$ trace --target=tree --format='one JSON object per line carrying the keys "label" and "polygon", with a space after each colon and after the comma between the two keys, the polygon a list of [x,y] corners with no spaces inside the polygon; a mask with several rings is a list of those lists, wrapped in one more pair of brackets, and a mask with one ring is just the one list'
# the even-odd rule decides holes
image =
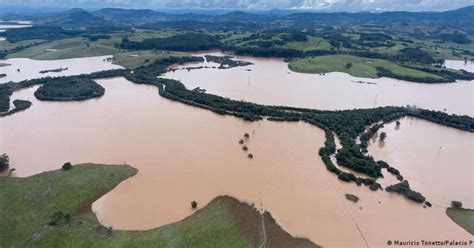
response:
{"label": "tree", "polygon": [[62,169],[62,170],[66,171],[72,169],[72,164],[69,162],[67,162],[63,164]]}
{"label": "tree", "polygon": [[58,211],[53,214],[49,223],[47,224],[51,226],[57,225],[61,225],[61,224],[69,222],[71,219],[71,215],[69,214],[64,214],[64,212],[60,211]]}
{"label": "tree", "polygon": [[191,204],[192,209],[196,209],[197,207],[197,202],[196,201],[192,201]]}
{"label": "tree", "polygon": [[347,68],[345,69],[349,69],[352,68],[353,64],[351,63],[347,63],[345,67]]}
{"label": "tree", "polygon": [[462,208],[462,202],[458,201],[452,201],[451,203],[451,207],[454,208]]}
{"label": "tree", "polygon": [[380,140],[383,141],[386,139],[387,135],[385,132],[382,132],[380,135]]}
{"label": "tree", "polygon": [[400,126],[401,122],[400,124],[400,121],[396,121],[396,126]]}
{"label": "tree", "polygon": [[0,172],[3,171],[7,170],[9,167],[9,159],[8,155],[4,154],[3,153],[0,157]]}
{"label": "tree", "polygon": [[346,199],[355,203],[357,203],[359,201],[359,197],[355,195],[351,194],[345,194]]}
{"label": "tree", "polygon": [[369,189],[373,191],[376,191],[381,187],[377,184],[371,184],[369,187]]}

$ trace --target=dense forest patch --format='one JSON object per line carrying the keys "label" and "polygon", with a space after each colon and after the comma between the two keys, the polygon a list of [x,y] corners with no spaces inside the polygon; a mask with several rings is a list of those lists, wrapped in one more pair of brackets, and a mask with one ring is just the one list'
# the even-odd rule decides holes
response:
{"label": "dense forest patch", "polygon": [[41,100],[56,101],[71,101],[84,100],[101,96],[105,93],[105,89],[91,79],[75,77],[68,78],[63,78],[51,79],[41,86],[38,89],[35,93],[35,97]]}
{"label": "dense forest patch", "polygon": [[0,117],[1,117],[13,114],[20,111],[28,109],[32,104],[30,101],[25,100],[21,100],[17,99],[18,100],[14,100],[13,103],[14,108],[9,110],[5,112],[0,112]]}
{"label": "dense forest patch", "polygon": [[158,38],[146,39],[140,42],[129,41],[128,39],[124,39],[119,47],[124,49],[141,50],[151,50],[155,49],[159,50],[182,51],[197,51],[206,50],[217,49],[222,47],[222,43],[215,36],[206,34],[192,33],[186,33],[164,38]]}

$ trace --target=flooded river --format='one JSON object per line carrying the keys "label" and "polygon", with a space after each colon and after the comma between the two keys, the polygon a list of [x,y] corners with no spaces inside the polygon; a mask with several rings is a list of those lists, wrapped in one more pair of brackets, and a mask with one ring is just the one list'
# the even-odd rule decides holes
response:
{"label": "flooded river", "polygon": [[[460,81],[456,83],[442,84],[428,84],[408,82],[389,78],[371,79],[353,77],[348,74],[335,72],[324,75],[296,73],[289,70],[286,62],[278,59],[265,59],[246,57],[237,57],[237,59],[253,62],[254,66],[238,67],[226,70],[211,68],[195,70],[179,70],[167,73],[164,77],[180,80],[190,89],[197,87],[208,90],[207,92],[235,99],[270,105],[280,105],[331,110],[340,109],[369,108],[380,106],[398,106],[415,105],[422,108],[443,111],[450,113],[463,114],[474,116],[474,82]],[[204,62],[192,66],[215,66],[215,64]],[[365,83],[357,83],[361,80]],[[178,68],[188,67],[185,65]]]}
{"label": "flooded river", "polygon": [[[133,84],[122,78],[97,80],[107,90],[103,97],[82,102],[61,103],[36,101],[32,95],[36,87],[14,93],[12,99],[27,99],[33,102],[32,107],[26,111],[0,119],[0,150],[10,155],[12,166],[17,169],[16,176],[29,176],[43,171],[57,169],[65,162],[128,163],[139,169],[138,175],[122,183],[115,189],[93,204],[93,209],[102,223],[115,229],[144,230],[178,221],[192,213],[189,202],[196,200],[201,208],[218,195],[230,195],[260,207],[262,202],[265,209],[271,212],[279,224],[291,234],[309,238],[319,244],[330,247],[339,246],[377,247],[386,245],[387,240],[428,239],[470,239],[470,235],[445,216],[443,208],[436,207],[425,209],[396,195],[385,192],[372,192],[367,188],[341,182],[326,169],[317,153],[324,141],[324,134],[322,130],[304,123],[280,123],[264,121],[249,123],[233,117],[217,115],[211,112],[167,100],[159,96],[156,87]],[[246,131],[251,135],[247,145],[254,158],[249,160],[238,142]],[[361,199],[357,205],[344,199],[345,192],[358,195]],[[409,126],[403,122],[403,128]]]}

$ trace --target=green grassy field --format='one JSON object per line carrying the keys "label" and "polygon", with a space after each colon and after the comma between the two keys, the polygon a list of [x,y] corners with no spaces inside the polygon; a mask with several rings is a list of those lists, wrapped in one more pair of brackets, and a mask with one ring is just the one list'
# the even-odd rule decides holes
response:
{"label": "green grassy field", "polygon": [[317,50],[330,50],[332,46],[325,40],[319,37],[308,36],[308,41],[304,42],[291,42],[281,47],[287,48],[300,50],[304,51]]}
{"label": "green grassy field", "polygon": [[157,31],[145,30],[137,30],[137,31],[130,35],[128,37],[130,41],[134,41],[138,42],[142,41],[146,39],[159,38],[165,38],[180,34],[185,33],[185,31],[175,30],[161,30]]}
{"label": "green grassy field", "polygon": [[457,224],[467,231],[472,235],[474,235],[474,210],[470,209],[454,208],[448,208],[446,211],[447,215]]}
{"label": "green grassy field", "polygon": [[[86,164],[73,166],[73,169],[67,171],[59,170],[47,172],[26,178],[0,178],[0,209],[3,217],[0,223],[0,244],[4,247],[162,247],[257,247],[261,239],[261,216],[255,209],[230,197],[218,197],[202,209],[198,210],[192,215],[178,222],[147,231],[126,231],[110,230],[99,223],[90,208],[92,202],[124,180],[136,173],[136,169],[125,165],[105,165]],[[293,238],[277,226],[268,213],[264,215],[267,228],[273,237],[267,240],[268,244],[287,244],[293,247],[318,247],[306,239]],[[50,225],[50,221],[55,221],[56,225]],[[60,210],[63,214],[57,214]]]}
{"label": "green grassy field", "polygon": [[[377,78],[377,72],[376,67],[380,66],[397,74],[401,75],[405,75],[418,78],[432,77],[433,78],[440,78],[439,76],[412,69],[403,67],[386,60],[378,59],[365,58],[347,55],[329,55],[327,56],[322,56],[298,59],[289,63],[289,68],[294,71],[305,73],[315,73],[344,72],[356,77],[373,78]],[[350,68],[346,67],[349,63],[353,64]]]}
{"label": "green grassy field", "polygon": [[[169,30],[171,31],[147,31],[139,30],[133,33],[118,33],[112,34],[110,39],[100,39],[97,41],[91,41],[87,38],[81,37],[58,40],[31,47],[15,53],[7,55],[7,58],[29,58],[37,60],[51,60],[110,55],[117,55],[118,62],[116,63],[131,69],[143,64],[146,59],[151,60],[154,58],[160,58],[159,52],[150,51],[127,53],[127,51],[117,48],[115,45],[121,42],[122,38],[127,37],[133,41],[141,41],[150,38],[163,38],[182,33],[181,31]],[[6,41],[0,41],[0,51],[4,46],[9,49],[24,44],[29,44],[33,41],[29,41],[14,43],[10,43]],[[139,54],[138,58],[133,59],[128,55]]]}
{"label": "green grassy field", "polygon": [[0,41],[0,50],[7,50],[14,49],[18,47],[32,44],[36,42],[41,42],[44,40],[26,40],[13,43],[10,42],[5,40],[1,40],[3,41]]}
{"label": "green grassy field", "polygon": [[110,55],[118,53],[120,50],[116,48],[106,40],[101,40],[93,42],[85,38],[72,38],[70,39],[64,39],[46,43],[36,46],[8,55],[7,58],[29,58],[39,60],[47,60],[64,59],[82,57],[100,56],[105,55]]}
{"label": "green grassy field", "polygon": [[175,52],[161,51],[150,51],[138,51],[119,53],[114,56],[113,63],[121,66],[128,69],[133,70],[139,67],[144,65],[148,65],[158,59],[159,59],[171,56],[185,56],[186,53]]}

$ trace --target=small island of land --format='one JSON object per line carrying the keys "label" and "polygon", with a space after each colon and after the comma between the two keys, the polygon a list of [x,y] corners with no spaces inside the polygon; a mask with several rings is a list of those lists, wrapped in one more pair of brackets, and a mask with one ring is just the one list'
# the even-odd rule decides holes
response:
{"label": "small island of land", "polygon": [[71,101],[84,100],[101,96],[105,93],[105,89],[94,81],[90,79],[84,78],[72,77],[67,78],[60,78],[48,80],[46,83],[39,87],[35,93],[35,97],[41,100],[54,101]]}
{"label": "small island of land", "polygon": [[17,99],[18,100],[14,100],[13,103],[14,108],[9,110],[5,112],[1,112],[0,115],[0,117],[2,117],[13,114],[20,111],[28,109],[31,105],[32,103],[29,101],[25,100],[21,100]]}
{"label": "small island of land", "polygon": [[54,69],[46,70],[39,71],[39,73],[43,74],[53,72],[61,72],[69,69],[68,68],[68,67],[63,68],[62,67]]}

